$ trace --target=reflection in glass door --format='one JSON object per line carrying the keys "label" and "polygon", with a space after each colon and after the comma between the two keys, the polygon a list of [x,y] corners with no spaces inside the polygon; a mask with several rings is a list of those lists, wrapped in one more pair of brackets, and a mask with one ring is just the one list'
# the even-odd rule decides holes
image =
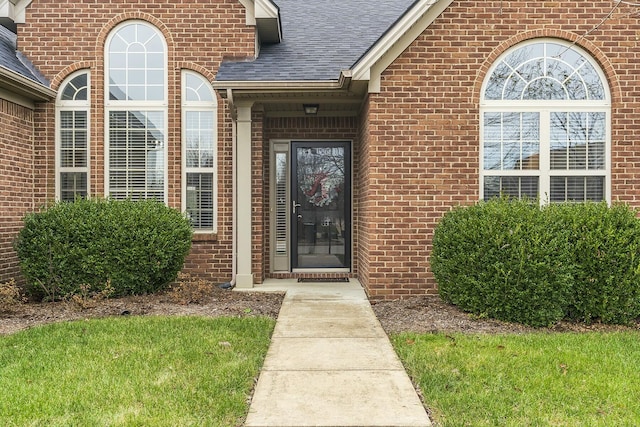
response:
{"label": "reflection in glass door", "polygon": [[306,269],[323,268],[350,268],[351,207],[350,156],[350,147],[348,142],[293,142],[292,147],[291,211],[292,217],[292,268]]}

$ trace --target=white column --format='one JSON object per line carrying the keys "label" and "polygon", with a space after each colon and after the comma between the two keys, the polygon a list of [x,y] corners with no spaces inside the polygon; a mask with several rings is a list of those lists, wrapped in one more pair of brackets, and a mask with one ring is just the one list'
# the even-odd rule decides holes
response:
{"label": "white column", "polygon": [[237,257],[236,284],[236,288],[253,288],[252,259],[252,153],[251,149],[252,141],[252,127],[251,116],[253,103],[237,102],[236,154],[234,169],[236,177],[236,206],[234,207],[236,218],[235,222],[237,242]]}

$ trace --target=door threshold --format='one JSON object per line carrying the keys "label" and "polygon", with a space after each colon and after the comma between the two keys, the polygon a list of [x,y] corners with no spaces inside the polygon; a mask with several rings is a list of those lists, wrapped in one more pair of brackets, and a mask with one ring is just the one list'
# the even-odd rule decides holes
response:
{"label": "door threshold", "polygon": [[321,269],[315,268],[296,268],[291,271],[293,273],[310,273],[314,274],[333,273],[351,273],[351,268],[325,268]]}
{"label": "door threshold", "polygon": [[298,283],[347,283],[349,282],[349,278],[344,277],[341,277],[337,278],[299,278],[297,279]]}

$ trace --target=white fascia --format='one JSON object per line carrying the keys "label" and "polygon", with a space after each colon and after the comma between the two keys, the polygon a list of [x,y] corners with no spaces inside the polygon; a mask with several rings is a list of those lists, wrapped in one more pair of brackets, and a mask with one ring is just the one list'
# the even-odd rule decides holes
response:
{"label": "white fascia", "polygon": [[369,93],[375,93],[380,91],[380,79],[382,72],[398,58],[425,30],[434,22],[437,17],[449,7],[453,0],[420,0],[409,11],[390,28],[387,32],[352,68],[352,78],[356,81],[369,81]]}
{"label": "white fascia", "polygon": [[270,0],[239,0],[241,4],[245,7],[246,11],[245,19],[248,26],[257,26],[258,34],[262,41],[273,43],[281,42],[282,35],[279,8]]}
{"label": "white fascia", "polygon": [[46,102],[54,99],[57,92],[39,83],[13,71],[5,67],[0,66],[0,88],[14,93],[36,102]]}
{"label": "white fascia", "polygon": [[29,6],[32,0],[0,0],[0,18],[7,18],[16,23],[25,23],[25,13],[27,6]]}

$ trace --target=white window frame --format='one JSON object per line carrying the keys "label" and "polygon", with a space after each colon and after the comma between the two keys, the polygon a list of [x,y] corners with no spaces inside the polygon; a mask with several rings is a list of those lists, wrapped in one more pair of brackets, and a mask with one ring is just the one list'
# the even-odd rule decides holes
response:
{"label": "white window frame", "polygon": [[[595,62],[590,54],[577,46],[557,39],[542,38],[528,41],[514,46],[501,55],[492,66],[488,73],[482,86],[480,108],[480,200],[485,200],[484,187],[485,177],[496,176],[512,176],[516,177],[535,176],[539,178],[539,197],[541,205],[549,203],[551,176],[596,176],[605,178],[604,189],[606,202],[611,203],[611,98],[607,80],[600,66]],[[579,53],[585,58],[596,71],[604,88],[604,100],[492,100],[486,99],[485,95],[490,78],[505,57],[514,51],[527,45],[548,42],[562,45]],[[485,113],[524,113],[531,112],[540,114],[540,142],[539,169],[505,170],[485,170],[484,162],[485,150]],[[605,169],[601,170],[579,169],[581,170],[551,169],[550,157],[551,147],[551,116],[553,112],[598,113],[605,113]]]}
{"label": "white window frame", "polygon": [[[110,125],[109,116],[111,112],[124,111],[163,112],[163,127],[162,131],[164,136],[163,159],[164,168],[163,173],[163,202],[168,205],[168,49],[165,37],[159,29],[146,21],[136,20],[130,20],[122,23],[117,26],[112,30],[107,38],[105,45],[104,91],[105,109],[104,113],[105,133],[105,156],[104,160],[105,166],[104,175],[105,173],[104,188],[105,196],[109,198],[111,193],[110,182]],[[164,53],[163,92],[161,100],[152,101],[146,100],[142,101],[136,100],[111,100],[109,79],[111,70],[110,66],[110,48],[113,38],[125,27],[130,25],[143,25],[153,30],[162,42]]]}
{"label": "white window frame", "polygon": [[[182,144],[182,210],[187,213],[187,174],[191,173],[212,175],[213,194],[213,215],[211,228],[198,228],[194,227],[194,232],[199,234],[206,233],[217,233],[218,205],[217,197],[218,193],[218,185],[217,181],[218,169],[217,147],[218,145],[218,109],[217,96],[211,85],[203,75],[190,70],[183,70],[181,74],[182,100],[182,106],[181,110],[182,120],[181,138]],[[190,112],[208,112],[213,115],[212,140],[212,167],[189,167],[187,164],[187,135],[188,127],[187,114]],[[198,79],[203,87],[212,96],[212,101],[197,101],[189,100],[187,92],[190,88],[185,84],[189,75]]]}
{"label": "white window frame", "polygon": [[[91,85],[91,76],[89,70],[84,69],[75,72],[67,77],[61,85],[57,97],[55,107],[56,111],[55,130],[55,199],[58,201],[62,200],[61,173],[86,173],[87,192],[86,197],[90,197],[91,182],[90,181],[90,160],[91,140],[90,142],[91,116],[90,111],[91,103],[90,91]],[[86,129],[86,167],[63,167],[61,154],[62,146],[61,133],[62,129],[61,124],[61,115],[63,111],[85,111],[87,116],[86,119],[87,124]],[[87,78],[87,84],[86,86],[87,100],[66,100],[62,99],[65,90],[70,83],[77,77],[84,74]]]}

